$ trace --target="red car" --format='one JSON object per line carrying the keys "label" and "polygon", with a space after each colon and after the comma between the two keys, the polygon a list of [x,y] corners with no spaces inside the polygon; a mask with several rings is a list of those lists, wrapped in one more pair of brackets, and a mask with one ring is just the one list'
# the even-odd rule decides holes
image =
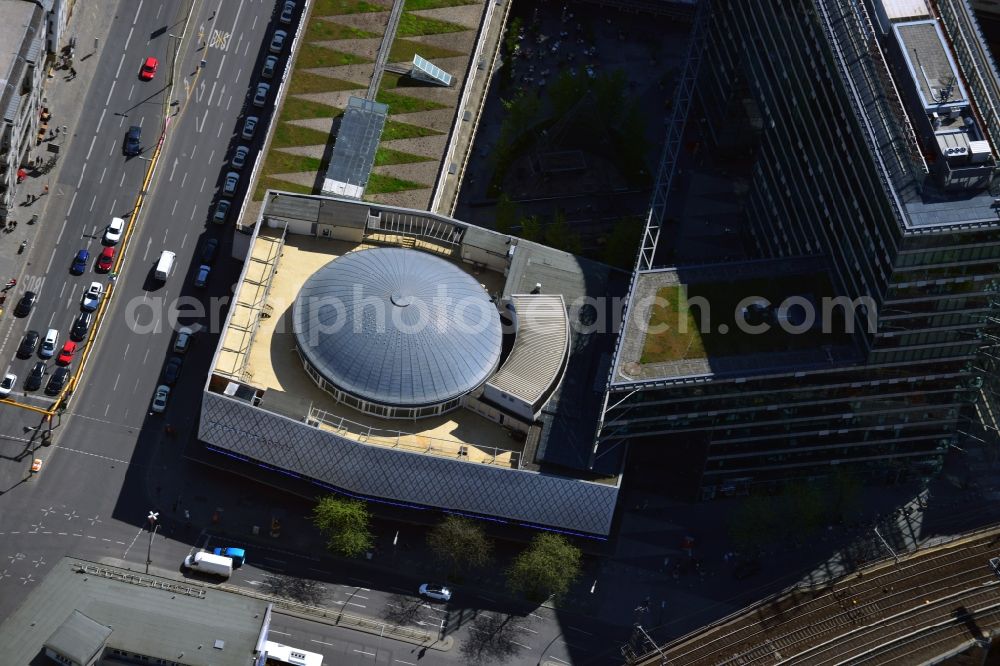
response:
{"label": "red car", "polygon": [[97,260],[96,269],[99,272],[108,272],[111,268],[114,261],[115,251],[114,247],[105,247]]}
{"label": "red car", "polygon": [[77,348],[77,343],[72,341],[66,341],[57,358],[57,365],[68,365],[72,360],[74,354]]}
{"label": "red car", "polygon": [[139,75],[142,80],[149,81],[153,79],[158,67],[158,60],[154,57],[147,57],[142,66]]}

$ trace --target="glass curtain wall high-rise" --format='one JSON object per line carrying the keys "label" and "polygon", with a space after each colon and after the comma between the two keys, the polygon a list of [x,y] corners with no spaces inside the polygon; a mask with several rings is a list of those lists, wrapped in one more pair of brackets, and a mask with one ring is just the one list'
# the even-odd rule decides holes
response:
{"label": "glass curtain wall high-rise", "polygon": [[815,256],[827,264],[836,294],[871,304],[855,310],[858,361],[789,371],[713,372],[696,378],[664,376],[642,382],[612,382],[599,440],[630,443],[633,460],[660,464],[676,451],[687,467],[677,477],[684,494],[706,497],[823,476],[845,469],[868,478],[893,481],[936,473],[981,388],[983,364],[976,359],[991,328],[1000,270],[1000,234],[994,178],[1000,125],[1000,81],[968,5],[962,0],[767,0],[711,0],[707,41],[699,78],[697,104],[700,136],[744,173],[747,183],[742,226],[750,251],[759,258]]}

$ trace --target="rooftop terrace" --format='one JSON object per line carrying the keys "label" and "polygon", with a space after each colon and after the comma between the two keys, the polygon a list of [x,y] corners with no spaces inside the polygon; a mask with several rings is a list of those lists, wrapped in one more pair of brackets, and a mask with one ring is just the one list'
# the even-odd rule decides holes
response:
{"label": "rooftop terrace", "polygon": [[737,370],[743,372],[823,362],[828,363],[853,344],[840,308],[833,309],[827,321],[823,322],[823,303],[836,295],[826,274],[812,261],[783,260],[643,271],[636,276],[612,378],[615,384],[721,374]]}
{"label": "rooftop terrace", "polygon": [[[459,409],[444,415],[414,421],[381,419],[363,413],[340,403],[319,387],[307,373],[297,352],[291,324],[292,304],[300,288],[309,276],[332,260],[347,253],[376,246],[284,233],[279,229],[262,228],[251,250],[246,276],[236,295],[231,317],[213,371],[218,377],[237,379],[265,392],[260,406],[363,443],[452,458],[462,457],[468,461],[518,467],[524,445],[511,437],[506,429],[469,410]],[[491,293],[499,293],[503,288],[503,275],[485,270],[474,277]],[[424,251],[443,250],[426,242],[419,245]],[[224,391],[225,382],[214,382],[217,388]],[[267,277],[273,268],[273,280]],[[469,267],[456,262],[463,270]]]}

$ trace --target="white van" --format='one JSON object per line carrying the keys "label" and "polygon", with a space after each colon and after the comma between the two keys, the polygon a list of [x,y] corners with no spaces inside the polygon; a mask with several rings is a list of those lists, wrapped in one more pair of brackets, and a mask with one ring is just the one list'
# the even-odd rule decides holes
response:
{"label": "white van", "polygon": [[184,561],[184,567],[190,570],[199,571],[207,574],[216,575],[227,579],[231,576],[233,568],[233,561],[231,558],[202,551],[187,555]]}
{"label": "white van", "polygon": [[41,358],[51,358],[55,353],[58,342],[58,331],[55,329],[48,329],[48,330],[39,349],[38,353]]}
{"label": "white van", "polygon": [[155,278],[164,282],[172,273],[174,268],[175,258],[175,253],[170,251],[164,250],[161,254],[155,269]]}

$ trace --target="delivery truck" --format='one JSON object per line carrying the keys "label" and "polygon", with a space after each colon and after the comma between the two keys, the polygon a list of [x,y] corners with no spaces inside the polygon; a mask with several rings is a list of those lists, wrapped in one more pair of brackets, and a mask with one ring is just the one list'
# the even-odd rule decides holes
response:
{"label": "delivery truck", "polygon": [[175,262],[175,253],[171,251],[163,250],[155,268],[154,275],[157,280],[161,281],[165,281],[169,278],[173,271]]}
{"label": "delivery truck", "polygon": [[233,561],[231,558],[214,554],[208,552],[200,551],[188,555],[184,561],[184,565],[187,569],[211,575],[215,575],[227,579],[232,575],[233,567]]}

